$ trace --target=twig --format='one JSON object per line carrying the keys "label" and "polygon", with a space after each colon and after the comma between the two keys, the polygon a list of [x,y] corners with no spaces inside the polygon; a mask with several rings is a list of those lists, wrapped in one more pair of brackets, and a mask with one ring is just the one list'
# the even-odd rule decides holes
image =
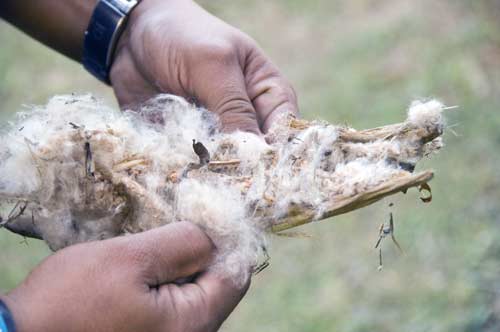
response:
{"label": "twig", "polygon": [[[336,201],[326,208],[324,212],[318,216],[316,210],[309,208],[300,208],[296,211],[280,219],[272,225],[270,231],[276,233],[308,223],[314,220],[319,220],[326,219],[331,217],[349,212],[374,203],[385,197],[406,189],[419,186],[430,181],[433,177],[433,171],[428,171],[415,174],[410,174],[390,180],[373,189],[363,192],[351,197],[338,197]],[[272,221],[264,218],[265,221]]]}

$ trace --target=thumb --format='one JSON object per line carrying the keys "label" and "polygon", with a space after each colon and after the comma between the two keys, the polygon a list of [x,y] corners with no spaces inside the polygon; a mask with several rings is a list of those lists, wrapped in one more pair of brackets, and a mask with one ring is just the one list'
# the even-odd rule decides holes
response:
{"label": "thumb", "polygon": [[229,89],[225,89],[219,93],[218,102],[215,107],[208,106],[209,110],[212,110],[219,115],[223,131],[228,132],[232,132],[238,130],[249,132],[259,135],[261,135],[257,119],[256,113],[247,95],[236,91],[229,92]]}
{"label": "thumb", "polygon": [[242,71],[238,64],[221,66],[220,63],[217,65],[210,65],[204,68],[199,77],[205,77],[194,90],[199,101],[211,111],[218,115],[220,119],[223,131],[230,132],[238,130],[250,132],[261,135],[256,112],[247,93],[245,81]]}
{"label": "thumb", "polygon": [[176,222],[155,229],[125,237],[112,239],[111,240],[123,254],[133,257],[135,261],[139,261],[141,269],[140,273],[141,281],[151,287],[155,287],[172,282],[181,278],[189,277],[205,270],[211,261],[215,248],[212,242],[201,229],[192,223],[184,222]]}
{"label": "thumb", "polygon": [[[187,317],[197,317],[197,320],[187,320],[181,323],[184,325],[182,330],[217,331],[221,325],[227,318],[245,295],[250,285],[250,278],[241,284],[235,284],[234,281],[221,276],[217,272],[211,271],[206,271],[197,277],[193,283],[184,284],[175,289],[177,297],[171,298],[178,313]],[[171,288],[169,294],[173,293]],[[160,296],[166,294],[164,291]]]}
{"label": "thumb", "polygon": [[283,76],[278,69],[258,47],[255,47],[247,59],[246,67],[246,82],[248,94],[254,105],[262,131],[266,133],[275,121],[280,118],[283,113],[288,114],[299,115],[297,97],[295,91],[288,81]]}

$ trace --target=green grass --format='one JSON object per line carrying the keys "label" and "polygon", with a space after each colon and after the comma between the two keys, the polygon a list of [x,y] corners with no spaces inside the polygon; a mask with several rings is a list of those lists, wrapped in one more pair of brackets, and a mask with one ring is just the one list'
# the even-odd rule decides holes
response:
{"label": "green grass", "polygon": [[0,231],[0,292],[14,288],[20,281],[24,279],[29,271],[45,257],[49,254],[49,250],[43,242],[35,240],[27,239],[26,240],[19,236],[7,233],[7,231]]}
{"label": "green grass", "polygon": [[[436,170],[436,178],[431,182],[434,198],[431,204],[420,204],[416,190],[394,198],[397,236],[407,254],[400,256],[388,240],[384,245],[385,269],[377,272],[378,256],[373,248],[379,224],[387,217],[386,203],[382,203],[345,216],[303,227],[314,239],[276,239],[272,241],[271,266],[254,279],[250,292],[225,325],[223,331],[364,331],[411,332],[480,331],[500,300],[500,204],[500,114],[500,40],[495,15],[499,8],[487,1],[436,1],[289,0],[240,2],[227,0],[202,0],[202,4],[255,38],[291,80],[299,93],[301,109],[305,117],[348,123],[356,127],[372,127],[402,120],[406,106],[415,98],[438,97],[449,105],[460,105],[459,109],[448,113],[448,121],[456,135],[448,129],[445,136],[446,145],[441,154],[419,166]],[[111,92],[94,80],[75,64],[32,42],[5,25],[0,25],[0,119],[17,110],[25,103],[42,103],[52,94],[91,91],[110,100]],[[8,290],[21,280],[48,252],[44,245],[35,241],[20,245],[21,239],[0,231],[0,289]]]}

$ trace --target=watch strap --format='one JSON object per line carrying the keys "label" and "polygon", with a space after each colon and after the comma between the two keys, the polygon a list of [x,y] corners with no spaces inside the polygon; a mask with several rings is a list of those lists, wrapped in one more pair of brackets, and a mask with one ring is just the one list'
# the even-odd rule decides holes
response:
{"label": "watch strap", "polygon": [[2,300],[0,300],[0,332],[15,332],[16,330],[14,321],[12,316],[8,308]]}
{"label": "watch strap", "polygon": [[94,10],[87,29],[85,33],[82,62],[85,68],[96,77],[105,83],[110,84],[109,74],[113,60],[114,52],[118,41],[124,28],[129,14],[138,3],[138,0],[100,0]]}

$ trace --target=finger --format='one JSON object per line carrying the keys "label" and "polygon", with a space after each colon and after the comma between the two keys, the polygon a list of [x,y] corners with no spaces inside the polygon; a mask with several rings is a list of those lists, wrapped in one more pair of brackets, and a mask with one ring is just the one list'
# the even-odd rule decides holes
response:
{"label": "finger", "polygon": [[199,272],[204,271],[211,261],[215,248],[212,242],[204,232],[197,226],[191,223],[185,222],[177,222],[165,226],[141,233],[116,239],[122,241],[122,246],[118,247],[123,250],[123,255],[125,255],[141,268],[140,275],[144,283],[152,287],[157,287],[160,285],[174,281],[180,278],[191,276]]}
{"label": "finger", "polygon": [[196,81],[195,85],[192,89],[196,93],[196,97],[209,111],[213,111],[219,116],[223,130],[227,132],[231,132],[237,130],[247,131],[257,134],[261,134],[258,123],[257,115],[246,90],[246,85],[241,67],[235,54],[223,50],[217,52],[209,59],[198,70],[197,76],[203,78]]}
{"label": "finger", "polygon": [[246,280],[238,284],[236,282],[211,271],[207,271],[198,277],[195,282],[200,288],[205,296],[205,301],[206,309],[214,315],[214,317],[219,317],[223,321],[227,318],[244,296],[250,287],[250,273]]}
{"label": "finger", "polygon": [[272,62],[265,56],[261,50],[255,47],[248,58],[245,73],[248,94],[256,110],[261,130],[266,133],[274,122],[284,113],[299,115],[297,97],[294,89],[283,76]]}
{"label": "finger", "polygon": [[245,295],[250,285],[250,278],[238,286],[233,280],[222,277],[211,271],[206,271],[195,280],[195,282],[183,285],[179,287],[166,286],[160,291],[161,296],[168,297],[170,301],[164,303],[172,303],[174,300],[174,305],[180,315],[188,317],[196,317],[196,319],[185,323],[182,330],[216,331],[227,318]]}

